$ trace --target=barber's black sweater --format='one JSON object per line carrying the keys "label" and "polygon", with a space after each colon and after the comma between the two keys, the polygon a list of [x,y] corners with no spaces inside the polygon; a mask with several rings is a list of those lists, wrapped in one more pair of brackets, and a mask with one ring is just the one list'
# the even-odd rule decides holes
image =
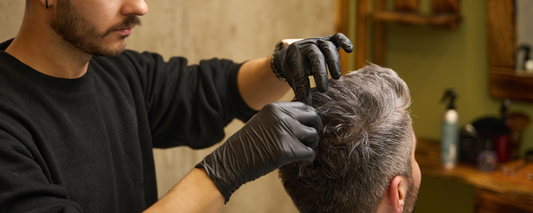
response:
{"label": "barber's black sweater", "polygon": [[237,89],[237,75],[240,65],[226,60],[215,60],[203,61],[198,65],[188,66],[185,58],[173,58],[166,62],[157,54],[128,51],[114,58],[95,57],[90,61],[87,73],[79,79],[60,79],[43,74],[24,64],[4,51],[11,41],[0,44],[0,212],[141,212],[157,200],[156,178],[152,151],[153,147],[163,148],[184,145],[197,149],[213,145],[224,137],[223,127],[235,117],[246,121],[255,113],[243,101]]}

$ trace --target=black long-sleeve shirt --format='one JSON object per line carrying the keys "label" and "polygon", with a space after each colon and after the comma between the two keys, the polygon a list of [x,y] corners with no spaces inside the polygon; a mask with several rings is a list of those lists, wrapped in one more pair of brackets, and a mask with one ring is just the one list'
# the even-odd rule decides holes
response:
{"label": "black long-sleeve shirt", "polygon": [[194,148],[208,147],[224,138],[223,128],[235,117],[247,121],[255,112],[244,103],[237,89],[237,75],[240,65],[227,60],[203,60],[199,65],[187,66],[187,59],[176,57],[165,63],[160,55],[127,51],[116,57],[92,57],[87,73],[78,79],[67,79],[55,78],[41,73],[24,64],[4,51],[11,41],[0,44],[0,212],[140,212],[157,201],[157,190],[152,148],[157,147],[163,148],[184,145]]}

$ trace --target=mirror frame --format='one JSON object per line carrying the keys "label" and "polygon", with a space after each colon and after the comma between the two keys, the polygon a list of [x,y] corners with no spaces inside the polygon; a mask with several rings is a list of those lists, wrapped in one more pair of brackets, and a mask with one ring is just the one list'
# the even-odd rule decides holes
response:
{"label": "mirror frame", "polygon": [[508,99],[533,102],[533,74],[527,73],[525,71],[515,70],[516,49],[516,29],[515,4],[515,0],[487,0],[487,20],[488,42],[488,57],[489,61],[488,76],[489,82],[488,87],[490,96],[497,99]]}

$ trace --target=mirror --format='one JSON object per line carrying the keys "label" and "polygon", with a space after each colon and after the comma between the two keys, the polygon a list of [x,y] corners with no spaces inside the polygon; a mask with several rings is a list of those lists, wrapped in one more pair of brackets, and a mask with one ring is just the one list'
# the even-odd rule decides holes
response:
{"label": "mirror", "polygon": [[533,26],[530,22],[533,18],[533,1],[529,0],[516,0],[516,23],[517,41],[516,45],[517,49],[515,69],[520,70],[526,71],[528,73],[533,73],[533,59],[531,56],[531,49],[533,46]]}
{"label": "mirror", "polygon": [[[515,10],[517,2],[508,0],[487,0],[487,17],[488,43],[489,69],[488,73],[489,81],[489,92],[492,97],[498,99],[509,99],[533,102],[533,72],[528,72],[523,69],[515,69],[525,67],[525,62],[516,63],[519,55],[521,60],[524,61],[524,53],[517,54],[517,41],[517,32]],[[528,22],[522,21],[524,25]],[[527,38],[527,36],[520,36],[523,38]],[[527,2],[532,0],[523,0]]]}

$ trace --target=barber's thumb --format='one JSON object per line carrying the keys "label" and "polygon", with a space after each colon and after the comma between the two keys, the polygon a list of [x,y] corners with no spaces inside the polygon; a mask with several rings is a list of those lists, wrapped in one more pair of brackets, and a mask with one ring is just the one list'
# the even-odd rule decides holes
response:
{"label": "barber's thumb", "polygon": [[312,105],[312,96],[309,85],[305,84],[300,84],[296,87],[298,88],[293,88],[293,90],[295,94],[295,98],[294,100],[305,103],[306,104],[310,106]]}
{"label": "barber's thumb", "polygon": [[306,150],[300,153],[300,160],[303,161],[309,162],[313,162],[315,158],[315,152],[311,147],[307,147],[307,145],[304,149]]}
{"label": "barber's thumb", "polygon": [[[312,162],[315,158],[315,151],[310,147],[299,142],[295,143],[285,143],[284,148],[285,146],[284,151],[286,154],[285,156],[289,158],[288,161],[281,161],[285,164],[300,161]],[[283,165],[278,165],[281,166]]]}

